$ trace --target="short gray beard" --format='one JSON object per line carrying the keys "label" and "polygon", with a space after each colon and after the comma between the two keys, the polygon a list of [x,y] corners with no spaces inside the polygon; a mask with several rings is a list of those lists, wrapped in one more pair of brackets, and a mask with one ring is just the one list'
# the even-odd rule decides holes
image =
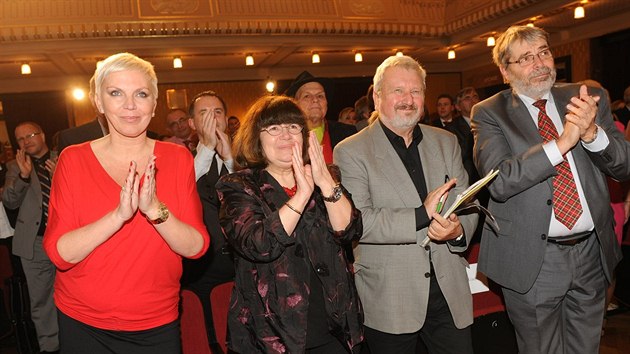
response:
{"label": "short gray beard", "polygon": [[381,113],[379,113],[381,119],[385,118],[393,128],[401,130],[412,128],[418,124],[421,118],[421,114],[418,114],[418,117],[414,119],[408,119],[402,118],[398,116],[394,116],[393,118],[389,118]]}
{"label": "short gray beard", "polygon": [[531,98],[536,99],[540,98],[545,94],[549,92],[551,88],[554,84],[556,79],[556,72],[555,67],[550,69],[550,75],[549,79],[545,83],[541,83],[535,86],[528,83],[524,81],[519,79],[515,79],[510,82],[510,84],[515,91],[519,94],[525,95]]}

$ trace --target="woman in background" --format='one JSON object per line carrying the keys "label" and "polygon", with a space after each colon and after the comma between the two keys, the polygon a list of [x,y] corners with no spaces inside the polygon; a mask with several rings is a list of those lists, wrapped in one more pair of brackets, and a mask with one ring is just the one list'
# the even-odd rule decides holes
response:
{"label": "woman in background", "polygon": [[304,114],[292,100],[286,97],[263,97],[251,107],[236,136],[233,149],[236,163],[247,168],[221,178],[217,186],[221,200],[221,223],[235,252],[236,275],[228,319],[230,336],[229,348],[240,353],[350,353],[356,345],[362,341],[362,312],[352,275],[341,245],[360,238],[362,232],[361,213],[354,206],[346,190],[333,179],[326,166],[321,148],[314,133],[307,133]]}
{"label": "woman in background", "polygon": [[202,221],[201,205],[196,191],[192,156],[185,148],[147,138],[147,127],[154,113],[158,91],[155,73],[151,64],[129,53],[120,53],[107,58],[95,74],[95,103],[100,113],[106,116],[110,133],[101,139],[65,148],[58,163],[52,186],[48,224],[44,239],[45,250],[58,269],[55,282],[55,301],[59,314],[61,353],[181,353],[178,317],[179,285],[182,257],[200,257],[208,247],[209,238]]}

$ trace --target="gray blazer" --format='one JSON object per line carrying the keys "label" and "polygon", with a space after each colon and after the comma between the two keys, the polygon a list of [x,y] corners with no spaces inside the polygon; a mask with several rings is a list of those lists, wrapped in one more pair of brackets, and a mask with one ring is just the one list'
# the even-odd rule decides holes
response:
{"label": "gray blazer", "polygon": [[6,164],[8,169],[2,194],[2,200],[4,205],[8,208],[13,209],[20,208],[15,228],[15,232],[12,244],[13,254],[28,259],[33,259],[33,249],[38,230],[40,225],[42,212],[42,201],[41,186],[34,167],[31,172],[30,183],[24,182],[19,176],[20,171],[16,161],[14,160]]}
{"label": "gray blazer", "polygon": [[[542,149],[543,142],[535,124],[523,102],[510,90],[505,90],[473,107],[472,130],[475,138],[474,155],[475,163],[481,175],[496,167],[501,171],[489,187],[491,198],[489,208],[501,228],[498,234],[486,226],[483,232],[479,260],[479,270],[503,286],[523,294],[531,288],[541,268],[546,245],[546,236],[550,223],[553,191],[552,177],[557,173]],[[606,133],[610,141],[609,147],[599,153],[588,152],[579,142],[573,149],[572,153],[582,185],[595,225],[595,229],[600,245],[605,274],[609,280],[612,271],[621,258],[620,248],[617,244],[613,230],[614,223],[605,174],[622,181],[630,177],[630,145],[614,125],[611,115],[607,96],[602,90],[589,88],[589,94],[600,96],[596,122]],[[551,88],[551,93],[563,121],[569,99],[579,94],[579,86],[573,83]]]}
{"label": "gray blazer", "polygon": [[[423,204],[403,164],[384,132],[377,119],[365,129],[341,142],[334,150],[334,161],[340,167],[343,184],[349,191],[356,206],[362,213],[364,229],[363,235],[355,249],[355,281],[364,309],[366,326],[383,332],[395,334],[417,332],[423,325],[425,320],[429,294],[430,279],[424,275],[430,271],[429,251],[432,258],[438,282],[449,306],[456,326],[461,329],[473,323],[472,300],[466,274],[467,261],[457,253],[464,251],[467,247],[454,247],[447,243],[431,243],[430,251],[419,246],[427,234],[427,228],[415,231],[415,208]],[[458,180],[457,185],[450,193],[446,202],[447,206],[468,186],[468,178],[461,161],[460,148],[456,137],[448,131],[420,124],[423,138],[418,147],[428,191],[432,191],[443,184],[445,175]],[[476,227],[477,214],[461,217],[468,245]]]}

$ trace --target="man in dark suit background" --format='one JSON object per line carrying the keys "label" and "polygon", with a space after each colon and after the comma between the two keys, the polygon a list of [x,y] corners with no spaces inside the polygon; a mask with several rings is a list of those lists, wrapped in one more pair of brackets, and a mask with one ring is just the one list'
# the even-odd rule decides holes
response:
{"label": "man in dark suit background", "polygon": [[478,269],[502,286],[508,313],[516,331],[520,353],[597,353],[605,308],[605,291],[613,271],[622,256],[613,231],[613,219],[605,175],[622,180],[630,178],[630,146],[613,124],[608,101],[604,91],[574,84],[554,86],[556,74],[547,32],[536,27],[516,26],[508,29],[497,41],[493,53],[493,60],[512,87],[474,106],[472,114],[472,125],[475,138],[474,159],[480,173],[484,174],[493,169],[499,169],[499,174],[489,187],[491,198],[489,207],[500,228],[498,232],[486,227],[482,238]]}
{"label": "man in dark suit background", "polygon": [[432,122],[432,125],[442,128],[456,135],[461,149],[462,161],[469,177],[469,183],[471,184],[479,180],[479,176],[473,162],[473,145],[474,143],[472,133],[469,125],[463,117],[455,115],[455,107],[452,96],[445,94],[439,94],[437,101],[437,119]]}
{"label": "man in dark suit background", "polygon": [[295,98],[299,106],[306,113],[308,129],[314,131],[323,147],[323,151],[325,160],[328,164],[332,163],[332,153],[335,146],[341,141],[347,137],[357,132],[356,128],[353,126],[326,119],[327,109],[328,109],[327,96],[331,90],[329,79],[315,77],[305,70],[298,76],[285,92],[286,95]]}
{"label": "man in dark suit background", "polygon": [[227,126],[227,107],[224,100],[213,91],[204,91],[195,96],[192,100],[188,112],[190,128],[195,132],[199,138],[194,163],[198,192],[202,203],[204,223],[211,237],[210,249],[200,259],[184,261],[185,273],[182,279],[183,286],[192,290],[199,298],[203,307],[209,343],[214,352],[220,349],[214,330],[210,297],[211,290],[218,285],[234,279],[234,264],[226,243],[222,228],[220,227],[218,215],[220,204],[215,187],[219,177],[234,171],[234,162],[232,156],[230,138],[226,132]]}

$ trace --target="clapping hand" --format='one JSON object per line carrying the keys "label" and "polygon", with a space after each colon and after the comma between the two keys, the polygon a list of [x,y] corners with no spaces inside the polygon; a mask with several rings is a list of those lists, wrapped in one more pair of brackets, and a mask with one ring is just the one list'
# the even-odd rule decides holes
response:
{"label": "clapping hand", "polygon": [[116,213],[122,220],[126,221],[132,218],[138,207],[138,195],[139,179],[137,171],[137,163],[131,160],[128,173],[120,193],[120,201]]}
{"label": "clapping hand", "polygon": [[580,85],[579,97],[572,97],[567,107],[568,112],[565,117],[567,121],[576,125],[579,129],[580,139],[586,142],[591,142],[594,138],[596,130],[595,123],[595,118],[597,114],[597,104],[600,99],[600,96],[589,96],[586,85]]}
{"label": "clapping hand", "polygon": [[18,149],[16,155],[16,162],[20,171],[20,177],[25,179],[29,178],[33,168],[32,161],[30,157],[24,149]]}
{"label": "clapping hand", "polygon": [[315,132],[311,131],[309,134],[309,146],[308,151],[311,165],[314,184],[318,186],[323,193],[326,194],[330,192],[336,184],[328,168],[323,155],[323,149],[316,136]]}
{"label": "clapping hand", "polygon": [[214,110],[208,110],[203,116],[201,120],[201,125],[198,129],[198,135],[200,142],[211,150],[215,150],[224,161],[232,160],[230,140],[227,134],[219,129],[217,129],[217,119]]}
{"label": "clapping hand", "polygon": [[117,210],[117,215],[125,221],[131,219],[138,209],[145,215],[152,215],[159,207],[159,202],[156,195],[155,174],[155,162],[156,158],[153,154],[149,159],[145,169],[143,185],[139,187],[140,178],[137,171],[137,164],[134,160],[130,164],[128,175],[123,185],[120,195],[120,201]]}
{"label": "clapping hand", "polygon": [[314,189],[314,185],[311,165],[305,165],[302,156],[302,146],[298,142],[294,142],[292,149],[292,165],[294,176],[296,182],[297,188],[296,195],[300,195],[306,199],[310,198],[310,196]]}
{"label": "clapping hand", "polygon": [[143,184],[139,192],[138,203],[138,207],[143,214],[148,216],[152,219],[152,217],[159,208],[160,203],[156,195],[156,185],[155,174],[156,170],[155,165],[156,156],[152,155],[150,158],[145,170]]}

